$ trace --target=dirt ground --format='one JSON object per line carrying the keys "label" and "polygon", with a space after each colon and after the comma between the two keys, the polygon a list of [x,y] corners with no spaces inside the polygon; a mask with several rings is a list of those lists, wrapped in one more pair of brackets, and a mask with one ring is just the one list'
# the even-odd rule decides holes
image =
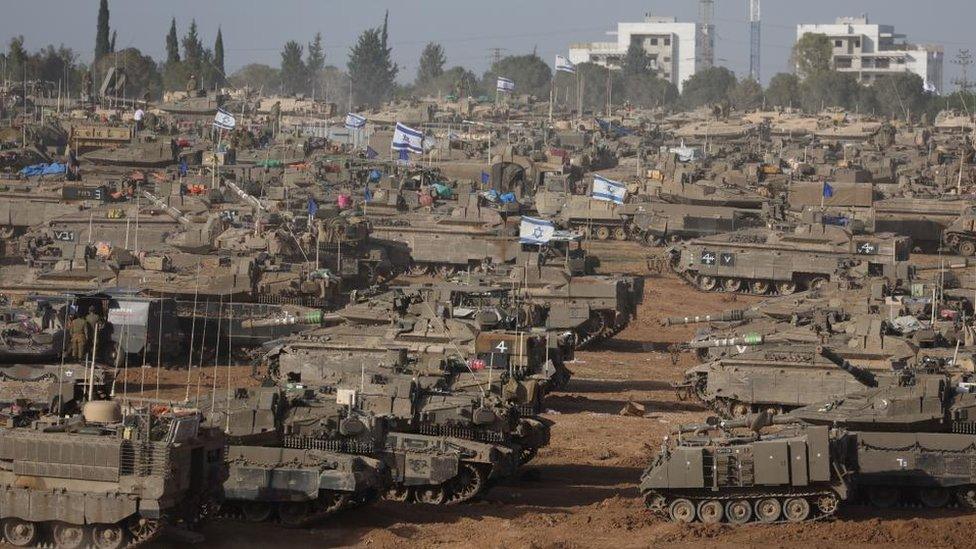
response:
{"label": "dirt ground", "polygon": [[[550,443],[520,477],[494,486],[479,501],[450,508],[382,502],[344,514],[310,530],[285,530],[273,526],[217,521],[204,528],[207,548],[361,546],[388,548],[405,546],[494,548],[509,547],[790,547],[815,544],[820,547],[973,547],[972,532],[976,525],[976,516],[905,508],[881,513],[867,507],[843,508],[836,520],[809,524],[735,527],[672,524],[653,517],[643,507],[636,489],[641,471],[673,424],[700,421],[707,415],[697,404],[678,401],[669,386],[694,359],[683,355],[673,364],[668,345],[692,337],[692,327],[662,328],[658,320],[666,316],[710,312],[746,306],[756,298],[699,293],[669,275],[648,277],[639,319],[614,339],[595,349],[579,353],[570,367],[575,374],[566,391],[548,397],[546,417],[555,422]],[[160,376],[160,394],[178,398],[185,393],[186,371],[170,371]],[[645,418],[618,414],[629,400],[646,406]],[[231,384],[251,382],[248,367],[230,369]],[[228,368],[217,368],[217,390],[226,388]],[[202,392],[213,385],[213,368],[204,368]],[[147,374],[146,391],[155,393],[155,370]],[[620,270],[640,270],[637,263],[627,265],[621,256]],[[130,384],[139,383],[142,371],[129,372]],[[160,546],[179,547],[173,542],[163,542]],[[197,381],[191,376],[192,393]]]}

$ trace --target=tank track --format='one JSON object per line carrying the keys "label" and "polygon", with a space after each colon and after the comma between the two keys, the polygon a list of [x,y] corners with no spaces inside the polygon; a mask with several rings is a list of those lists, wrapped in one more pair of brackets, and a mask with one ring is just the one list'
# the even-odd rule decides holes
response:
{"label": "tank track", "polygon": [[[135,515],[117,523],[111,524],[82,525],[68,524],[67,527],[80,528],[83,533],[83,538],[78,541],[78,547],[93,547],[91,539],[95,528],[111,528],[122,537],[118,544],[118,549],[131,549],[155,541],[161,534],[167,522],[165,519],[147,519]],[[54,527],[64,525],[56,521],[20,521],[26,524],[32,525],[34,530],[32,542],[25,532],[25,537],[19,540],[9,537],[16,531],[8,532],[6,524],[0,536],[0,541],[18,547],[26,547],[42,549],[49,549],[63,546],[54,538]]]}
{"label": "tank track", "polygon": [[304,502],[287,502],[227,501],[221,506],[218,518],[225,520],[233,520],[257,523],[272,523],[291,528],[304,528],[320,522],[345,510],[366,504],[378,497],[373,491],[363,494],[350,494],[345,492],[323,491],[318,499]]}
{"label": "tank track", "polygon": [[412,503],[421,503],[435,505],[457,505],[474,499],[488,488],[489,474],[486,465],[468,462],[462,462],[459,474],[443,484],[436,485],[405,486],[396,483],[386,494],[386,499],[393,501]]}
{"label": "tank track", "polygon": [[681,271],[675,269],[674,262],[668,261],[668,266],[671,272],[683,279],[687,283],[700,291],[711,293],[732,293],[746,295],[768,296],[771,295],[787,295],[779,293],[775,288],[775,283],[768,281],[769,287],[765,292],[755,292],[751,290],[751,284],[743,279],[743,283],[740,289],[734,292],[729,292],[725,290],[721,284],[717,282],[715,288],[710,290],[706,290],[701,288],[696,280],[693,272],[687,270]]}
{"label": "tank track", "polygon": [[610,339],[625,329],[630,323],[629,319],[624,322],[614,324],[607,326],[607,318],[601,318],[604,322],[604,328],[593,332],[587,332],[582,334],[578,334],[574,349],[581,350],[592,344]]}
{"label": "tank track", "polygon": [[[643,494],[647,508],[658,515],[675,522],[736,523],[742,524],[752,522],[768,524],[812,522],[833,518],[841,500],[834,491],[829,489],[820,490],[777,490],[773,491],[753,490],[722,495],[693,492],[668,491],[666,495],[656,491],[649,491]],[[729,503],[743,501],[749,503],[749,511],[746,516],[735,521],[729,520],[728,515]],[[722,510],[717,515],[713,514],[706,519],[702,519],[701,508],[702,504],[713,501],[720,503]],[[693,509],[690,515],[675,513],[676,502],[684,500],[690,503]],[[757,505],[764,502],[766,517],[762,520],[758,519]],[[794,518],[786,517],[786,508],[788,501],[792,508],[799,505],[800,511],[793,510]],[[807,511],[803,513],[803,504],[792,503],[792,499],[806,502]],[[765,507],[766,500],[773,500],[779,504],[769,507]]]}

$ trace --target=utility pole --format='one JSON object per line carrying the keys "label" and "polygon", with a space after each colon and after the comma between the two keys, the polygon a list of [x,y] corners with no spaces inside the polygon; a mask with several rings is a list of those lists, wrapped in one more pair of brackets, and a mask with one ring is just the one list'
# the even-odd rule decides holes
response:
{"label": "utility pole", "polygon": [[760,65],[761,43],[761,21],[760,0],[749,0],[750,45],[750,76],[755,82],[760,82]]}

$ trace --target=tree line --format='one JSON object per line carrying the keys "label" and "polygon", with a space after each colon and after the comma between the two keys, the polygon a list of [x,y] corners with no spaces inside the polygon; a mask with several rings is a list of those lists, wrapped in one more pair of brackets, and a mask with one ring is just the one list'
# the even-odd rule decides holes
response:
{"label": "tree line", "polygon": [[493,97],[498,75],[515,80],[518,92],[544,101],[552,94],[557,107],[573,109],[581,102],[585,110],[602,113],[611,94],[612,105],[681,110],[718,105],[739,111],[776,107],[790,107],[812,113],[830,106],[888,117],[931,116],[946,107],[960,108],[976,102],[976,95],[960,93],[941,97],[926,91],[921,77],[907,72],[878,77],[869,87],[858,82],[854,75],[832,67],[830,40],[823,34],[806,34],[794,45],[790,61],[796,72],[776,74],[765,88],[750,78],[738,78],[727,68],[715,67],[699,71],[685,82],[680,94],[674,84],[662,78],[638,41],[632,44],[616,71],[589,62],[577,65],[577,75],[552,71],[547,62],[534,53],[509,56],[499,60],[480,76],[460,65],[449,66],[445,47],[432,41],[422,50],[412,84],[399,84],[400,68],[392,59],[388,11],[379,25],[363,31],[350,49],[343,68],[327,63],[322,34],[317,32],[307,44],[292,40],[283,44],[278,67],[252,62],[230,75],[225,74],[223,34],[218,26],[212,47],[205,46],[194,19],[181,37],[174,17],[163,38],[166,58],[158,61],[134,48],[116,49],[116,34],[110,27],[108,0],[100,0],[96,23],[94,62],[89,66],[79,62],[77,53],[63,45],[27,52],[23,36],[14,37],[0,57],[5,81],[40,80],[58,84],[73,94],[79,93],[85,73],[90,73],[96,86],[110,67],[124,67],[128,78],[127,97],[160,96],[163,91],[182,89],[192,74],[201,88],[215,89],[228,84],[271,93],[315,95],[346,105],[377,105],[394,98],[430,96]]}

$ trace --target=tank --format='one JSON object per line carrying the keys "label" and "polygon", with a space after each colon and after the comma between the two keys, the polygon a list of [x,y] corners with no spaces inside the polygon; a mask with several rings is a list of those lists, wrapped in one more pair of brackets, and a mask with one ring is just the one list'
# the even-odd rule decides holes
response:
{"label": "tank", "polygon": [[855,235],[841,227],[817,223],[802,223],[792,230],[757,228],[697,239],[669,248],[670,266],[678,274],[701,290],[750,293],[760,295],[774,291],[781,295],[788,295],[806,288],[814,288],[832,280],[844,280],[854,277],[880,276],[892,281],[908,281],[910,273],[908,262],[912,239],[889,234]]}
{"label": "tank", "polygon": [[[224,438],[221,431],[201,426],[200,413],[190,410],[155,413],[131,411],[123,415],[117,404],[93,402],[88,405],[113,405],[115,410],[88,410],[89,421],[80,416],[39,421],[28,427],[0,429],[0,461],[3,465],[0,481],[4,492],[0,504],[4,541],[17,547],[82,547],[90,543],[98,547],[111,548],[131,547],[152,541],[159,535],[164,525],[192,527],[205,517],[219,496],[226,473],[223,461]],[[92,420],[118,418],[122,421],[97,422]]]}
{"label": "tank", "polygon": [[166,113],[178,115],[192,115],[203,116],[208,115],[212,116],[216,113],[218,108],[222,106],[226,100],[226,96],[212,92],[207,92],[197,91],[193,93],[170,101],[164,101],[158,105],[158,109]]}
{"label": "tank", "polygon": [[754,415],[737,421],[723,422],[713,418],[703,425],[680,426],[641,476],[640,490],[649,508],[677,522],[800,522],[832,516],[843,502],[867,501],[883,510],[903,503],[938,509],[954,503],[965,509],[976,510],[976,477],[970,465],[976,454],[976,399],[970,379],[954,379],[948,375],[907,371],[894,383],[804,407],[784,416]]}
{"label": "tank", "polygon": [[731,232],[744,228],[757,228],[765,225],[765,217],[760,210],[743,209],[723,206],[684,204],[675,204],[663,202],[646,202],[641,205],[633,220],[631,231],[634,239],[651,246],[659,246],[665,243]]}
{"label": "tank", "polygon": [[953,252],[963,256],[970,257],[976,255],[976,212],[972,208],[968,208],[944,228],[942,235],[944,245]]}
{"label": "tank", "polygon": [[[228,442],[226,457],[229,474],[224,486],[223,515],[253,522],[275,521],[289,527],[309,526],[345,509],[371,502],[384,493],[389,485],[389,472],[383,462],[365,455],[336,451],[319,444],[300,444],[286,437],[290,429],[288,422],[295,401],[289,400],[284,392],[275,388],[237,389],[231,399],[222,399],[210,415],[212,425],[225,430]],[[346,416],[345,421],[351,426],[360,420]],[[374,447],[371,442],[363,448]]]}
{"label": "tank", "polygon": [[170,143],[163,141],[134,142],[121,147],[100,149],[81,155],[80,159],[97,165],[112,166],[149,168],[169,166],[176,163],[178,159]]}
{"label": "tank", "polygon": [[16,364],[0,367],[0,408],[16,407],[19,411],[14,417],[17,425],[25,425],[43,415],[50,413],[63,415],[81,412],[80,404],[86,400],[88,394],[100,399],[109,397],[114,380],[113,372],[97,366],[92,370],[84,365],[70,362],[63,365]]}

